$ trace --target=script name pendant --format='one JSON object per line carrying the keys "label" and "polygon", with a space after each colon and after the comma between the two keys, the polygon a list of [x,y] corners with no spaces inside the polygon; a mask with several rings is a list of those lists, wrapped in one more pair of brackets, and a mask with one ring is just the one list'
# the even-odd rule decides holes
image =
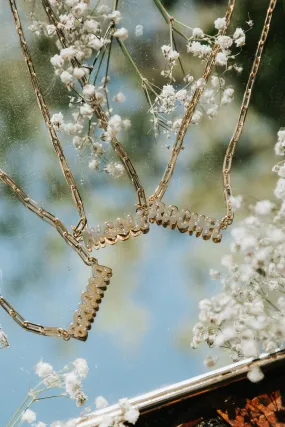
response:
{"label": "script name pendant", "polygon": [[172,205],[166,207],[164,203],[160,201],[156,201],[151,206],[149,212],[149,222],[152,223],[173,229],[177,228],[182,233],[187,233],[191,235],[195,234],[197,238],[201,236],[205,240],[212,239],[214,243],[218,243],[222,240],[221,227],[221,221],[215,219],[204,215],[200,215],[183,208],[180,212],[177,207]]}
{"label": "script name pendant", "polygon": [[88,336],[88,332],[91,328],[103,297],[112,276],[112,271],[110,268],[96,264],[98,265],[92,266],[93,274],[89,279],[86,291],[81,294],[81,302],[73,317],[73,322],[69,325],[68,331],[71,337],[85,342]]}
{"label": "script name pendant", "polygon": [[113,245],[119,241],[123,241],[127,240],[131,237],[136,237],[142,234],[148,233],[149,229],[148,217],[144,210],[138,209],[134,217],[128,214],[126,218],[118,218],[113,222],[105,222],[104,226],[97,225],[99,226],[92,228],[86,229],[82,234],[83,238],[86,248],[90,251],[94,248],[97,250],[104,247],[108,244]]}

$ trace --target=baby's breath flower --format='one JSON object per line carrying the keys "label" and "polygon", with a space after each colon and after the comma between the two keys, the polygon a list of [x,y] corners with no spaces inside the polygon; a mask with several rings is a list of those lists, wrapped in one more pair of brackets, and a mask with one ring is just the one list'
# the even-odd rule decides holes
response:
{"label": "baby's breath flower", "polygon": [[81,386],[81,382],[78,376],[74,371],[65,374],[65,386],[66,392],[71,398],[76,399],[77,394],[80,392]]}
{"label": "baby's breath flower", "polygon": [[74,46],[70,46],[70,47],[65,48],[60,51],[60,55],[62,59],[66,60],[70,60],[74,58],[76,54],[76,50]]}
{"label": "baby's breath flower", "polygon": [[41,378],[47,377],[48,376],[53,373],[53,369],[52,365],[41,360],[36,364],[35,369],[35,373]]}
{"label": "baby's breath flower", "polygon": [[87,103],[84,103],[80,108],[80,114],[83,116],[85,116],[90,119],[92,118],[94,111],[92,107]]}
{"label": "baby's breath flower", "polygon": [[[192,344],[194,349],[204,341],[209,345],[228,349],[235,360],[247,357],[257,357],[263,350],[271,352],[284,345],[285,335],[285,299],[283,295],[283,289],[285,282],[284,244],[285,240],[284,228],[285,220],[285,178],[279,178],[275,191],[276,197],[281,199],[282,203],[278,211],[275,203],[267,200],[257,202],[255,206],[251,207],[252,215],[248,216],[243,222],[232,229],[232,236],[231,253],[226,255],[222,258],[221,263],[227,270],[221,277],[223,292],[209,299],[202,300],[199,305],[199,322],[194,326]],[[263,378],[263,373],[255,367],[250,370],[248,376],[251,381],[256,382]],[[278,135],[278,144],[285,138],[282,129]],[[275,166],[277,174],[280,165]],[[212,269],[211,276],[217,275]]]}
{"label": "baby's breath flower", "polygon": [[89,368],[86,360],[82,358],[77,358],[73,363],[74,369],[76,373],[79,377],[83,379],[87,377]]}
{"label": "baby's breath flower", "polygon": [[254,212],[255,210],[256,215],[265,215],[265,216],[270,214],[275,206],[271,201],[267,200],[263,200],[256,203],[254,207]]}
{"label": "baby's breath flower", "polygon": [[248,379],[252,382],[255,383],[261,381],[264,377],[264,375],[259,367],[254,367],[250,369],[247,375]]}
{"label": "baby's breath flower", "polygon": [[120,11],[116,10],[112,11],[108,16],[108,18],[112,20],[116,24],[118,24],[119,23],[121,19],[121,15]]}
{"label": "baby's breath flower", "polygon": [[126,28],[122,27],[122,28],[116,30],[113,34],[113,36],[117,38],[122,40],[126,40],[128,37],[128,32]]}
{"label": "baby's breath flower", "polygon": [[79,18],[84,15],[87,11],[88,6],[87,3],[83,2],[79,2],[78,4],[73,7],[72,11],[74,15],[78,18]]}
{"label": "baby's breath flower", "polygon": [[193,123],[195,125],[199,124],[199,122],[200,122],[203,115],[201,111],[200,113],[200,111],[196,110],[193,115],[192,118],[191,123]]}
{"label": "baby's breath flower", "polygon": [[84,405],[86,402],[88,398],[87,397],[85,393],[81,390],[76,394],[76,399],[75,397],[76,402],[76,406],[80,407]]}
{"label": "baby's breath flower", "polygon": [[134,425],[137,421],[139,417],[139,412],[137,408],[131,407],[125,412],[124,416],[124,420],[129,423]]}
{"label": "baby's breath flower", "polygon": [[214,25],[216,29],[221,30],[225,28],[226,26],[226,18],[224,17],[222,18],[218,18],[214,21]]}
{"label": "baby's breath flower", "polygon": [[211,53],[212,49],[209,45],[203,44],[197,41],[194,41],[187,45],[187,49],[188,53],[192,53],[194,55],[192,56],[196,56],[199,58],[204,58],[208,56]]}
{"label": "baby's breath flower", "polygon": [[232,46],[233,40],[228,36],[218,36],[217,41],[217,42],[221,47],[223,49],[227,49]]}
{"label": "baby's breath flower", "polygon": [[224,52],[219,52],[217,55],[215,60],[216,64],[222,66],[226,66],[227,64],[228,58],[226,53]]}
{"label": "baby's breath flower", "polygon": [[60,76],[62,82],[68,87],[74,86],[73,85],[73,76],[67,71],[63,71]]}
{"label": "baby's breath flower", "polygon": [[[121,21],[121,13],[103,4],[98,4],[94,8],[89,0],[51,0],[52,5],[56,10],[59,21],[57,27],[34,20],[31,30],[35,33],[52,37],[58,35],[58,30],[63,31],[65,39],[64,45],[58,39],[55,44],[59,50],[59,54],[54,55],[51,59],[55,74],[71,94],[69,105],[72,110],[73,122],[65,123],[57,115],[53,116],[53,125],[56,130],[63,130],[69,135],[73,136],[73,145],[78,150],[89,149],[89,168],[102,171],[99,166],[101,161],[107,162],[104,156],[105,148],[101,146],[101,150],[95,150],[93,143],[96,138],[108,143],[118,136],[121,130],[127,130],[131,124],[130,120],[121,118],[109,103],[109,76],[105,76],[100,83],[96,82],[102,64],[102,60],[95,61],[115,36],[122,41],[128,37],[128,30],[123,27],[117,29],[116,25]],[[161,126],[166,139],[171,138],[173,133],[177,133],[182,122],[183,114],[190,104],[195,92],[198,88],[205,90],[192,117],[192,124],[198,124],[201,120],[203,110],[210,120],[217,116],[220,105],[225,105],[231,102],[233,98],[229,93],[230,89],[222,89],[225,85],[224,79],[213,76],[212,83],[216,79],[214,90],[207,89],[205,80],[197,78],[189,74],[184,77],[185,87],[176,88],[174,71],[179,59],[180,54],[172,43],[162,45],[161,50],[166,62],[161,73],[169,82],[160,89],[143,78],[143,86],[150,104],[151,121],[156,135]],[[215,20],[215,27],[219,30],[219,34],[213,37],[206,35],[201,28],[195,27],[192,31],[192,36],[187,39],[187,51],[204,61],[212,51],[212,47],[216,42],[220,44],[221,50],[216,58],[216,63],[221,66],[226,66],[228,71],[238,66],[231,61],[235,56],[228,49],[241,45],[244,34],[240,28],[236,30],[233,38],[225,35],[220,35],[220,31],[226,27],[226,17]],[[102,170],[113,176],[119,176],[123,173],[122,165],[111,162]],[[120,103],[126,100],[125,95],[120,91],[113,97],[113,101]],[[135,35],[140,37],[143,33],[143,26],[139,23],[135,28]],[[106,21],[108,29],[106,33],[103,26]],[[94,115],[97,119],[95,124]]]}
{"label": "baby's breath flower", "polygon": [[236,45],[237,46],[239,47],[245,44],[245,35],[244,31],[240,28],[237,28],[234,33],[233,38]]}
{"label": "baby's breath flower", "polygon": [[86,73],[85,74],[85,70],[84,68],[76,67],[75,67],[73,71],[73,74],[75,78],[80,79],[84,77]]}
{"label": "baby's breath flower", "polygon": [[83,91],[82,92],[84,97],[86,97],[88,99],[95,95],[95,90],[96,92],[95,86],[91,84],[88,84],[83,87]]}
{"label": "baby's breath flower", "polygon": [[61,68],[64,64],[64,59],[59,55],[57,54],[52,57],[51,57],[50,61],[51,63],[54,67]]}
{"label": "baby's breath flower", "polygon": [[232,88],[226,88],[223,93],[222,100],[221,98],[221,103],[222,105],[226,105],[232,102],[233,100],[234,89]]}
{"label": "baby's breath flower", "polygon": [[64,122],[63,115],[60,111],[59,113],[53,114],[53,116],[51,118],[51,122],[55,130],[60,131],[64,130],[63,129],[63,126]]}
{"label": "baby's breath flower", "polygon": [[83,25],[83,29],[89,33],[93,33],[95,34],[99,29],[99,22],[94,19],[89,19],[85,20]]}
{"label": "baby's breath flower", "polygon": [[30,409],[26,409],[24,413],[22,414],[21,419],[22,421],[30,424],[36,421],[36,413]]}
{"label": "baby's breath flower", "polygon": [[223,87],[225,84],[225,80],[222,78],[217,77],[219,76],[213,75],[211,78],[211,82],[212,86],[216,88],[220,86]]}
{"label": "baby's breath flower", "polygon": [[99,168],[99,161],[96,159],[92,159],[89,163],[88,165],[90,169],[94,170],[98,170]]}
{"label": "baby's breath flower", "polygon": [[206,112],[207,115],[211,120],[216,118],[218,114],[218,105],[214,105],[213,107],[208,109]]}
{"label": "baby's breath flower", "polygon": [[192,37],[194,38],[198,38],[200,39],[204,37],[204,33],[202,29],[200,28],[194,28],[192,33]]}
{"label": "baby's breath flower", "polygon": [[280,178],[277,183],[274,193],[277,198],[280,199],[284,200],[285,198],[285,180],[284,178]]}
{"label": "baby's breath flower", "polygon": [[114,178],[118,178],[122,176],[124,172],[124,168],[122,164],[120,163],[114,162],[110,162],[105,166],[104,171],[108,174],[114,177]]}
{"label": "baby's breath flower", "polygon": [[99,410],[105,408],[109,405],[108,401],[102,396],[98,396],[95,400],[96,409]]}
{"label": "baby's breath flower", "polygon": [[2,345],[2,349],[3,347],[7,347],[9,346],[7,338],[7,335],[6,335],[1,327],[0,325],[0,346],[1,344],[0,349]]}

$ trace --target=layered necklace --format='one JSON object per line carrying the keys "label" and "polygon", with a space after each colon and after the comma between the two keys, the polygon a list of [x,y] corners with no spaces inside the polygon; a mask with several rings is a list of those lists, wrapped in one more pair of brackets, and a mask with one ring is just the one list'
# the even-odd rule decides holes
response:
{"label": "layered necklace", "polygon": [[[244,94],[237,123],[232,136],[229,142],[225,155],[222,169],[224,196],[226,208],[225,216],[218,220],[214,218],[199,214],[186,209],[179,210],[176,206],[171,205],[167,207],[162,200],[171,180],[179,154],[183,146],[184,139],[199,100],[203,92],[204,88],[197,88],[187,109],[178,132],[170,157],[169,161],[161,180],[154,193],[149,198],[149,221],[158,225],[162,225],[171,229],[177,228],[181,233],[193,234],[206,240],[212,239],[216,244],[222,240],[222,231],[232,224],[234,215],[232,207],[231,199],[233,195],[231,184],[231,174],[232,160],[235,152],[236,146],[241,136],[244,126],[255,80],[258,72],[265,43],[267,39],[273,14],[277,0],[270,0],[262,30]],[[206,66],[203,77],[207,83],[214,62],[217,51],[220,46],[215,46]],[[230,1],[225,19],[229,22],[232,12],[235,3]]]}
{"label": "layered necklace", "polygon": [[[111,138],[111,144],[116,154],[121,161],[135,189],[137,196],[136,214],[117,219],[113,222],[106,222],[104,227],[88,228],[83,202],[77,184],[66,159],[63,149],[52,124],[49,111],[43,95],[24,35],[17,7],[16,0],[9,0],[10,6],[20,43],[40,109],[48,130],[50,138],[64,177],[79,215],[79,222],[69,230],[60,219],[40,206],[26,194],[24,190],[4,171],[0,169],[0,179],[17,197],[24,206],[56,230],[68,245],[79,255],[83,262],[91,268],[92,272],[85,291],[81,296],[81,301],[70,325],[67,329],[45,326],[27,321],[12,307],[4,297],[0,296],[0,304],[19,325],[28,331],[47,336],[56,336],[66,339],[73,338],[85,341],[94,320],[105,291],[112,275],[112,271],[109,267],[101,266],[96,258],[89,255],[93,248],[98,249],[108,244],[114,245],[119,240],[124,241],[132,237],[136,237],[149,231],[149,222],[173,229],[177,228],[182,233],[194,234],[201,237],[205,240],[211,239],[215,242],[220,242],[222,237],[221,230],[226,229],[233,221],[233,212],[231,204],[232,191],[230,177],[233,156],[243,129],[254,84],[258,71],[265,42],[267,38],[273,13],[277,0],[270,0],[269,6],[243,99],[237,124],[226,151],[223,167],[223,183],[226,208],[226,215],[219,220],[178,208],[172,205],[166,207],[162,199],[172,178],[178,157],[183,146],[184,138],[204,89],[197,88],[186,111],[176,138],[167,167],[160,182],[152,196],[147,199],[142,185],[134,167],[126,151],[120,142],[115,138]],[[55,26],[58,37],[63,47],[68,47],[68,43],[48,0],[41,0],[50,22]],[[220,49],[219,45],[215,44],[209,57],[202,77],[207,82],[214,66],[216,56]],[[94,94],[93,105],[94,111],[101,123],[103,130],[107,128],[108,118]],[[229,0],[226,15],[226,25],[218,34],[224,35],[230,23],[236,0]],[[83,88],[88,82],[84,76],[78,81]],[[81,66],[79,60],[75,59],[71,61],[73,67]]]}

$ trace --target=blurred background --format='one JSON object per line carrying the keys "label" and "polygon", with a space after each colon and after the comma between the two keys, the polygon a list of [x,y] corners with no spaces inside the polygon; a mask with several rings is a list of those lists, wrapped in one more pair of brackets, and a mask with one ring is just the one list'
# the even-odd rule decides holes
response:
{"label": "blurred background", "polygon": [[[198,302],[221,290],[221,285],[209,279],[209,268],[218,269],[220,258],[229,251],[230,230],[226,231],[219,245],[152,225],[149,234],[95,252],[100,264],[113,268],[113,277],[87,342],[65,341],[33,335],[22,330],[4,311],[0,311],[0,323],[8,336],[10,347],[0,352],[0,409],[1,425],[5,425],[37,380],[33,372],[34,365],[42,358],[58,370],[77,357],[87,358],[90,370],[85,387],[92,410],[95,396],[102,395],[112,404],[122,397],[129,397],[206,372],[202,360],[212,352],[205,346],[194,351],[190,347],[192,328],[198,318]],[[26,209],[2,183],[0,189],[0,292],[25,317],[32,322],[67,327],[91,272],[63,241],[54,230]],[[63,178],[42,119],[19,46],[8,3],[0,0],[0,76],[1,168],[12,176],[34,200],[63,220],[66,225],[76,224],[77,214]],[[203,119],[200,126],[190,128],[174,177],[164,199],[166,203],[218,217],[224,216],[224,206],[221,173],[224,152],[235,125],[243,92],[267,7],[267,0],[249,2],[240,0],[233,18],[232,33],[237,26],[246,27],[245,21],[254,20],[253,29],[247,33],[246,45],[236,61],[245,67],[241,75],[228,75],[227,82],[235,86],[235,101],[220,112],[216,120]],[[283,48],[285,7],[283,2],[278,2],[244,132],[233,162],[232,182],[234,194],[242,194],[246,206],[262,199],[271,199],[276,177],[271,172],[275,159],[273,149],[278,129],[285,124],[284,106],[285,100],[285,52]],[[132,128],[120,137],[134,163],[148,195],[152,194],[160,179],[169,157],[168,142],[164,134],[154,138],[145,100],[136,77],[120,51],[115,49],[110,71],[112,96],[122,90],[128,101],[118,107],[118,113],[132,120]],[[135,211],[136,195],[127,178],[115,179],[88,169],[88,159],[76,153],[69,137],[65,136],[61,141],[83,197],[90,224],[94,226]],[[168,43],[168,28],[152,0],[120,0],[123,23],[130,33],[126,44],[143,74],[159,86],[165,84],[159,70],[164,66],[160,46]],[[19,0],[18,4],[36,67],[52,113],[67,112],[68,94],[54,75],[49,58],[57,52],[54,43],[43,38],[35,38],[27,29],[35,2]],[[200,27],[211,35],[214,19],[224,16],[227,1],[195,0],[164,0],[163,4],[176,18],[193,27]],[[80,415],[80,409],[67,399],[54,399],[35,404],[38,419],[46,422]],[[177,38],[183,60],[189,64],[184,42]],[[136,39],[135,28],[140,23],[144,28],[144,35]],[[249,211],[246,207],[236,215],[236,221],[243,218]],[[219,366],[231,362],[222,353],[219,357]],[[177,81],[183,79],[177,70]],[[110,159],[115,157],[110,150]]]}

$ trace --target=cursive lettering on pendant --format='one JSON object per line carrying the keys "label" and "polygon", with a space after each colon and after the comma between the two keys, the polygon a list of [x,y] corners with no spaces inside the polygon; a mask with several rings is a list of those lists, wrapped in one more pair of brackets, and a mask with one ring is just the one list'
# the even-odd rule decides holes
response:
{"label": "cursive lettering on pendant", "polygon": [[221,222],[212,217],[208,217],[204,215],[200,215],[183,208],[180,212],[176,206],[171,205],[166,208],[165,204],[161,201],[157,201],[150,206],[149,213],[149,222],[173,229],[177,228],[182,233],[188,232],[189,236],[194,234],[198,237],[202,236],[203,240],[208,240],[211,238],[215,243],[219,243],[222,239],[221,228]]}

